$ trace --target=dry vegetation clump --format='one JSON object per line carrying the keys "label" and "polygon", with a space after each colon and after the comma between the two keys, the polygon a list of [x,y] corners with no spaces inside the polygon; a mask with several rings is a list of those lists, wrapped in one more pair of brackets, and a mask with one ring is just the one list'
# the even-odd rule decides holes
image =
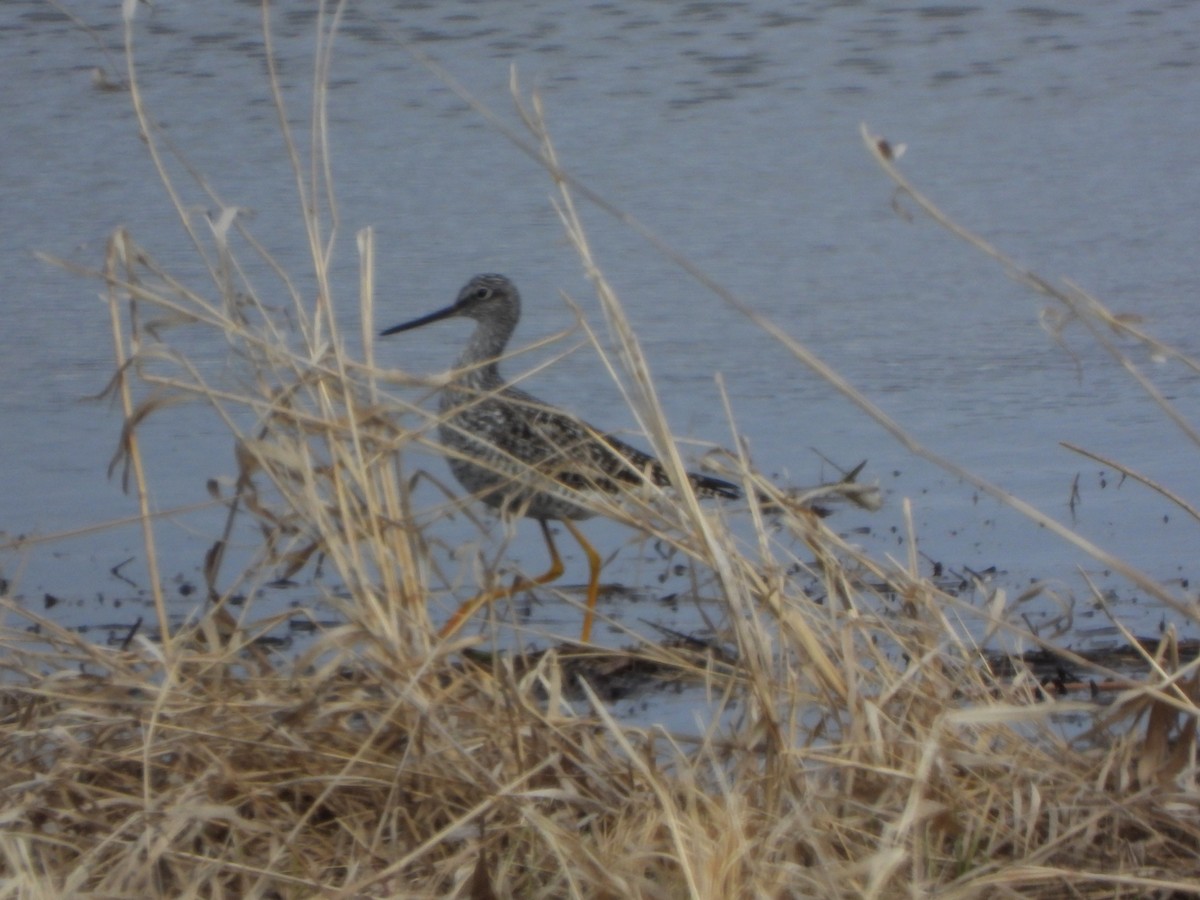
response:
{"label": "dry vegetation clump", "polygon": [[[474,656],[432,637],[427,542],[412,508],[406,451],[429,431],[428,415],[381,388],[406,381],[371,364],[371,238],[360,234],[365,362],[347,354],[325,269],[333,240],[316,211],[307,218],[317,289],[311,301],[279,272],[287,305],[269,306],[247,272],[265,259],[233,211],[196,221],[159,156],[162,141],[142,109],[132,63],[129,86],[147,141],[211,278],[199,288],[182,283],[123,231],[113,235],[101,278],[110,298],[117,363],[112,388],[125,408],[119,464],[143,503],[147,551],[153,562],[153,519],[138,439],[140,425],[183,399],[207,403],[227,423],[240,467],[228,484],[212,487],[232,522],[254,521],[262,551],[243,571],[226,572],[222,541],[206,557],[208,602],[197,622],[173,626],[160,596],[155,636],[137,635],[123,647],[99,647],[5,603],[39,629],[0,632],[0,897],[209,897],[398,896],[541,897],[1186,896],[1200,883],[1200,796],[1196,789],[1197,668],[1167,633],[1138,677],[1106,671],[1026,632],[1001,591],[974,603],[943,591],[915,565],[870,558],[737,457],[725,473],[775,501],[773,510],[702,511],[691,498],[658,497],[637,509],[606,510],[676,546],[712,577],[727,610],[719,653],[648,646],[627,653],[697,687],[712,714],[694,736],[616,720],[598,693],[612,655],[600,651]],[[326,630],[300,658],[279,657],[254,642],[261,626],[227,602],[244,585],[307,565],[319,553],[344,587],[343,624]],[[673,446],[621,307],[591,260],[572,200],[580,191],[558,166],[535,109],[522,108],[542,161],[562,189],[561,213],[599,292],[633,399],[660,455]],[[989,634],[1016,636],[1122,688],[1109,705],[1049,697],[1025,670],[996,672],[960,622],[970,616]],[[224,343],[237,376],[216,378],[186,348]],[[304,210],[319,209],[320,157],[296,178]],[[1101,313],[1071,297],[1070,312],[1094,328]],[[728,525],[736,515],[752,521],[754,540],[739,539]],[[821,366],[805,349],[765,323],[806,365]],[[871,139],[883,166],[898,178],[882,142]],[[855,485],[824,490],[865,502]],[[1162,602],[1183,605],[1162,586],[1149,585]],[[1146,587],[1147,581],[1119,560],[1116,569]]]}
{"label": "dry vegetation clump", "polygon": [[[948,896],[1106,896],[1188,890],[1196,874],[1193,706],[1198,685],[1192,666],[1149,679],[1113,704],[1106,727],[1070,741],[1050,721],[1083,703],[1039,700],[1037,684],[992,678],[973,653],[945,632],[934,605],[947,600],[928,589],[914,591],[903,623],[815,606],[782,588],[778,610],[732,628],[749,645],[733,670],[678,657],[677,668],[723,695],[728,724],[689,739],[613,720],[584,677],[570,691],[556,650],[524,666],[520,657],[497,655],[485,666],[463,661],[448,648],[423,646],[419,633],[396,645],[352,623],[320,645],[326,660],[268,661],[238,649],[239,633],[218,648],[208,647],[200,629],[178,635],[168,648],[143,639],[124,651],[98,647],[50,628],[35,648],[8,637],[4,656],[10,677],[0,703],[3,815],[0,856],[6,894],[14,896],[688,896],[888,896],[916,891]],[[782,633],[770,659],[757,653],[772,620]]]}

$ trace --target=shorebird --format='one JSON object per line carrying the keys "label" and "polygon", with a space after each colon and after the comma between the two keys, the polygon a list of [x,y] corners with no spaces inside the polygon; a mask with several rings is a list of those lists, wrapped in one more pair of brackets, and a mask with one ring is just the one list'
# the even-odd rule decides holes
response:
{"label": "shorebird", "polygon": [[[492,600],[555,581],[564,571],[548,522],[559,521],[577,541],[588,559],[589,577],[581,643],[589,642],[599,587],[601,558],[575,523],[596,514],[586,504],[587,494],[616,495],[649,483],[662,487],[672,486],[664,468],[656,458],[505,382],[499,371],[499,362],[520,319],[520,296],[514,283],[500,274],[481,274],[470,279],[451,306],[382,331],[381,336],[393,335],[445,319],[464,316],[477,323],[448,383],[441,389],[439,433],[452,472],[467,491],[506,517],[524,516],[538,520],[551,558],[550,569],[536,578],[518,580],[511,588],[484,592],[463,604],[440,631],[442,638],[454,634],[479,607]],[[742,492],[732,483],[700,474],[687,473],[688,481],[698,497],[740,498]]]}

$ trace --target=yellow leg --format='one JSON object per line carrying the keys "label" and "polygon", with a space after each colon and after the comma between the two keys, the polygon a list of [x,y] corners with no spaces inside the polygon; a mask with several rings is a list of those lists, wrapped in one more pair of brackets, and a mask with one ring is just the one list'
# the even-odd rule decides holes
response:
{"label": "yellow leg", "polygon": [[[501,598],[508,597],[525,590],[550,583],[558,579],[563,573],[564,567],[546,521],[539,521],[551,558],[550,568],[543,574],[533,579],[517,579],[511,587],[482,592],[462,605],[439,631],[439,638],[448,638],[457,632],[466,620],[485,604]],[[582,538],[573,526],[568,526],[572,532],[582,544]],[[585,629],[590,623],[590,606],[589,608],[589,620],[585,620]],[[594,554],[590,547],[585,545],[585,550]]]}
{"label": "yellow leg", "polygon": [[599,590],[599,582],[602,560],[598,553],[585,538],[577,525],[567,519],[562,519],[562,523],[577,541],[587,557],[589,566],[589,576],[587,602],[580,642],[585,644],[589,642]]}

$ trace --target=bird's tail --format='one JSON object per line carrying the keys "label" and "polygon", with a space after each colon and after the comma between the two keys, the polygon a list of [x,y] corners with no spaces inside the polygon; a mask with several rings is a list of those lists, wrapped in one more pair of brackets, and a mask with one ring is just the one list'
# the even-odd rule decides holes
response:
{"label": "bird's tail", "polygon": [[702,498],[719,498],[729,500],[737,500],[742,498],[742,490],[735,484],[716,478],[700,474],[688,472],[688,479],[697,495]]}

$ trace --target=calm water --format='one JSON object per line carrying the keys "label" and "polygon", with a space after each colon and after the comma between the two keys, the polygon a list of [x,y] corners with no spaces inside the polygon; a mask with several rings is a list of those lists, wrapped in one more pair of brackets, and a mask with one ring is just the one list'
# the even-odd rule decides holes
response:
{"label": "calm water", "polygon": [[[519,339],[532,341],[570,325],[564,290],[602,330],[600,312],[553,212],[549,179],[405,52],[415,45],[510,120],[509,66],[541,93],[563,163],[597,191],[642,220],[762,313],[808,344],[927,445],[1065,520],[1074,479],[1079,476],[1079,530],[1160,578],[1193,580],[1197,528],[1161,499],[1060,448],[1064,439],[1119,459],[1194,501],[1200,484],[1195,452],[1106,355],[1077,332],[1060,348],[1037,326],[1040,303],[976,254],[929,225],[896,216],[888,183],[860,147],[859,122],[909,147],[902,166],[952,214],[1046,276],[1068,276],[1188,351],[1200,352],[1196,243],[1200,214],[1200,5],[1095,3],[1064,12],[1021,4],[884,6],[869,3],[593,4],[563,16],[557,3],[355,3],[338,39],[329,106],[342,239],[333,262],[349,328],[356,335],[354,231],[376,228],[382,326],[447,303],[471,273],[501,270],[522,286],[526,313]],[[37,262],[35,250],[99,266],[106,236],[120,224],[185,275],[197,269],[138,138],[127,94],[95,90],[90,71],[120,58],[119,3],[70,4],[95,30],[95,38],[40,0],[7,0],[0,8],[0,260],[5,276],[0,405],[4,424],[0,527],[9,536],[54,534],[135,511],[105,471],[120,429],[115,411],[80,399],[100,391],[111,372],[111,341],[97,286]],[[676,432],[728,446],[730,438],[713,375],[719,371],[759,468],[798,485],[832,475],[820,454],[848,467],[864,458],[889,497],[883,514],[843,522],[871,526],[864,542],[900,555],[901,499],[912,498],[924,553],[952,568],[997,566],[1011,588],[1044,577],[1083,597],[1077,554],[907,453],[755,328],[598,210],[584,209],[597,256],[621,294],[651,362]],[[257,2],[143,5],[134,29],[148,108],[227,202],[255,210],[254,231],[305,285],[307,251],[268,89]],[[144,589],[140,536],[125,528],[0,555],[3,576],[40,612],[46,592],[67,600],[45,612],[73,623],[123,623],[136,617],[138,589],[108,573],[114,564]],[[157,506],[164,508],[206,500],[205,480],[234,470],[228,437],[204,410],[175,409],[145,432]],[[613,430],[634,424],[594,353],[582,350],[530,384],[534,391]],[[307,4],[279,4],[273,24],[293,122],[304,134],[316,21]],[[381,359],[414,372],[439,372],[454,360],[467,327],[458,322],[380,344]],[[222,519],[215,513],[179,519],[159,529],[166,574],[191,584]],[[605,554],[623,546],[606,579],[655,587],[653,552],[624,528],[597,522],[587,529]],[[1188,416],[1199,413],[1194,375],[1136,356]],[[1164,617],[1123,584],[1096,573],[1130,612],[1135,630],[1153,631]],[[532,571],[544,561],[537,528],[522,528],[511,553]],[[567,579],[582,580],[586,568],[575,554]],[[565,611],[562,630],[571,634],[579,618]],[[196,602],[175,595],[181,615]]]}

